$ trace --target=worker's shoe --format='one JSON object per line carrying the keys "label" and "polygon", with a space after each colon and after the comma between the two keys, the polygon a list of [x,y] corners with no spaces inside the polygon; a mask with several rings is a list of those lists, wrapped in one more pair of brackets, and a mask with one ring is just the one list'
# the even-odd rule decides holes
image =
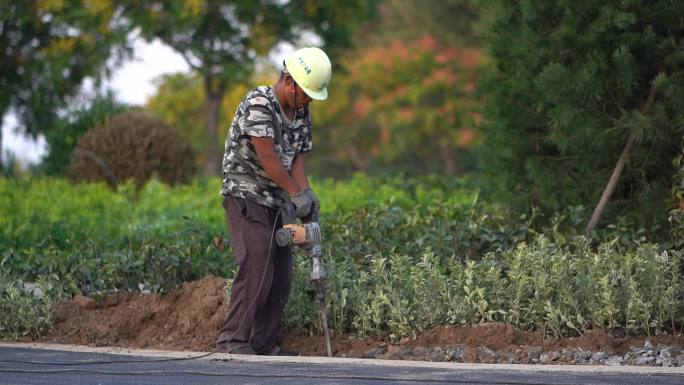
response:
{"label": "worker's shoe", "polygon": [[257,355],[256,351],[249,345],[232,345],[228,344],[217,349],[218,352],[223,353],[234,354],[238,354]]}
{"label": "worker's shoe", "polygon": [[293,350],[286,349],[276,345],[271,349],[270,350],[260,354],[263,354],[261,355],[278,356],[299,356],[299,353]]}

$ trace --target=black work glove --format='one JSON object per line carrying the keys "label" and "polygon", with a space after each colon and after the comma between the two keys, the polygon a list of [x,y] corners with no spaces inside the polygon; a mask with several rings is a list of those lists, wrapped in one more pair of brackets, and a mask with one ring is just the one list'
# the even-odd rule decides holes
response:
{"label": "black work glove", "polygon": [[296,216],[300,218],[306,217],[306,216],[310,215],[312,208],[313,203],[311,199],[305,190],[299,193],[294,195],[290,195],[290,199],[295,207]]}
{"label": "black work glove", "polygon": [[320,212],[320,201],[311,188],[308,188],[303,191],[308,195],[312,202],[312,206],[311,211],[312,213],[317,214]]}

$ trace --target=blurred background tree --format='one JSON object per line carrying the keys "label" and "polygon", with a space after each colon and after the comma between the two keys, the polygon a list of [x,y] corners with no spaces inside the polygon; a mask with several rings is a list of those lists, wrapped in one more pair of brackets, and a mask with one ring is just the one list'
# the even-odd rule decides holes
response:
{"label": "blurred background tree", "polygon": [[[128,54],[127,36],[130,27],[120,16],[121,9],[111,1],[57,0],[29,1],[0,0],[0,51],[4,55],[0,65],[0,124],[10,111],[16,115],[21,132],[35,137],[50,130],[61,109],[65,108],[78,93],[85,79],[90,78],[97,84],[100,78]],[[2,133],[0,133],[0,146],[2,143]]]}
{"label": "blurred background tree", "polygon": [[664,0],[644,2],[561,1],[549,2],[500,0],[495,2],[496,19],[492,25],[490,47],[496,66],[481,90],[487,97],[482,135],[487,139],[483,141],[481,170],[484,180],[488,181],[500,200],[526,207],[532,205],[551,211],[574,205],[594,206],[598,201],[619,159],[626,162],[609,207],[611,217],[629,213],[637,225],[647,226],[664,223],[668,192],[674,171],[672,162],[679,149],[684,123],[684,53],[682,21],[684,3]]}
{"label": "blurred background tree", "polygon": [[148,39],[158,38],[183,56],[190,67],[202,77],[204,96],[204,110],[206,127],[204,149],[206,154],[204,171],[208,175],[218,175],[222,155],[216,139],[224,133],[219,133],[219,122],[223,97],[229,88],[249,81],[257,57],[267,55],[278,43],[295,40],[307,32],[318,33],[330,50],[347,42],[346,31],[355,24],[354,20],[362,19],[371,14],[371,2],[367,0],[355,0],[342,3],[333,1],[321,2],[298,0],[283,2],[244,0],[226,2],[210,0],[195,0],[183,2],[167,1],[127,2],[129,6],[127,14],[142,31],[142,36]]}
{"label": "blurred background tree", "polygon": [[318,127],[316,145],[319,149],[310,155],[312,169],[342,172],[351,171],[378,173],[390,171],[412,173],[428,172],[454,175],[472,168],[472,157],[468,150],[475,141],[476,100],[473,94],[477,77],[476,68],[482,58],[480,50],[445,46],[427,34],[418,40],[407,42],[396,39],[385,45],[359,49],[341,59],[347,73],[332,79],[330,102],[322,104],[314,103],[313,110],[314,122]]}
{"label": "blurred background tree", "polygon": [[[189,140],[197,156],[195,160],[197,169],[201,169],[208,161],[207,154],[204,150],[206,143],[206,116],[204,106],[204,95],[203,82],[201,76],[194,72],[189,74],[172,74],[164,76],[157,81],[158,88],[156,94],[151,97],[146,104],[145,108],[161,118],[180,132],[183,136]],[[236,108],[250,87],[247,83],[240,83],[229,88],[222,99],[219,120],[219,133],[213,142],[221,149],[225,140],[226,130],[232,119]],[[252,76],[251,84],[273,84],[278,76],[278,70],[265,62]]]}
{"label": "blurred background tree", "polygon": [[477,138],[475,124],[479,119],[477,98],[474,94],[479,68],[486,60],[480,47],[486,14],[474,3],[466,0],[426,1],[395,0],[379,3],[378,19],[357,29],[353,38],[353,47],[336,58],[343,70],[335,72],[330,85],[331,95],[328,102],[312,104],[317,149],[309,156],[312,171],[332,176],[345,176],[352,172],[381,173],[393,172],[416,173],[436,172],[448,175],[462,174],[474,168],[472,148]]}
{"label": "blurred background tree", "polygon": [[[58,0],[15,2],[0,0],[0,47],[8,58],[0,64],[0,113],[18,115],[21,132],[46,136],[51,152],[39,169],[51,175],[62,175],[74,145],[86,130],[126,108],[106,94],[80,98],[84,80],[104,78],[129,53],[134,39],[159,40],[184,57],[192,72],[159,78],[157,92],[143,107],[180,132],[191,144],[205,176],[216,175],[228,124],[244,92],[258,84],[272,84],[289,46],[317,45],[329,52],[334,66],[329,101],[313,104],[315,150],[308,158],[311,171],[317,176],[343,177],[355,172],[420,174],[431,173],[458,177],[468,174],[480,175],[484,190],[497,200],[521,209],[536,206],[548,212],[576,205],[595,206],[613,173],[615,190],[608,208],[610,217],[629,213],[637,224],[662,224],[674,170],[672,160],[679,151],[683,125],[681,17],[684,4],[665,0],[603,4],[597,0],[582,3],[494,0],[477,2],[466,0],[355,0],[346,2],[303,0],[276,2],[265,0],[112,1]],[[625,172],[616,167],[620,158]]]}
{"label": "blurred background tree", "polygon": [[481,6],[478,1],[466,0],[425,0],[421,1],[405,0],[392,0],[378,3],[380,18],[378,23],[368,24],[362,33],[364,38],[360,42],[359,46],[367,42],[369,46],[396,40],[410,41],[428,35],[445,45],[470,46],[482,46],[487,26],[491,16],[487,9]]}

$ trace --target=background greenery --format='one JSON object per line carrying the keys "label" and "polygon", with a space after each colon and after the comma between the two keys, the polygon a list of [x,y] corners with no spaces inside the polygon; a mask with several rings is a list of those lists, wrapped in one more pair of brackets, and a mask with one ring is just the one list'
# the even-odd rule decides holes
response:
{"label": "background greenery", "polygon": [[[317,192],[324,203],[322,217],[329,282],[331,324],[338,332],[396,337],[412,336],[434,325],[501,321],[559,336],[580,333],[589,328],[622,328],[635,333],[681,332],[683,312],[681,246],[684,242],[682,150],[683,129],[684,3],[667,0],[606,2],[482,0],[294,1],[208,1],[160,2],[60,0],[16,2],[0,0],[0,46],[8,59],[0,63],[0,117],[17,116],[21,134],[45,137],[50,149],[42,163],[24,171],[11,155],[0,154],[0,310],[15,316],[0,319],[0,335],[38,335],[50,327],[50,305],[64,296],[79,293],[100,297],[113,289],[165,293],[184,282],[211,273],[231,278],[235,270],[220,201],[217,163],[232,113],[246,91],[257,84],[273,84],[281,63],[271,57],[282,44],[307,45],[313,41],[330,53],[334,65],[329,102],[312,104],[315,149],[306,160]],[[152,114],[174,127],[195,150],[194,163],[204,171],[189,184],[170,187],[154,178],[138,187],[124,181],[112,190],[103,183],[71,184],[64,179],[75,146],[88,130],[133,107]],[[124,106],[98,85],[129,55],[135,39],[159,40],[183,56],[193,71],[159,78],[157,92],[142,106]],[[295,285],[286,316],[287,325],[318,333],[313,298],[308,288],[306,258],[297,259]],[[593,232],[585,230],[591,214],[620,159],[625,162],[604,213]],[[26,282],[40,281],[46,295],[39,299],[23,290]],[[81,90],[86,80],[96,85],[94,95]]]}

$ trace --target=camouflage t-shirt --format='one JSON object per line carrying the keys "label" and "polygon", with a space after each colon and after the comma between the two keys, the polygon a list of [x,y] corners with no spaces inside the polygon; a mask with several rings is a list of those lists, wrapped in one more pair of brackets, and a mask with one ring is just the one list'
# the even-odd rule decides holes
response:
{"label": "camouflage t-shirt", "polygon": [[236,111],[225,142],[225,149],[222,166],[223,172],[223,182],[221,192],[224,196],[228,194],[251,200],[263,205],[274,208],[280,208],[287,198],[287,193],[272,180],[268,176],[259,161],[250,137],[269,137],[274,138],[276,153],[285,169],[291,170],[294,158],[299,154],[309,152],[312,147],[311,121],[308,107],[296,110],[294,118],[290,121],[284,114],[272,87],[260,86],[248,92]]}

